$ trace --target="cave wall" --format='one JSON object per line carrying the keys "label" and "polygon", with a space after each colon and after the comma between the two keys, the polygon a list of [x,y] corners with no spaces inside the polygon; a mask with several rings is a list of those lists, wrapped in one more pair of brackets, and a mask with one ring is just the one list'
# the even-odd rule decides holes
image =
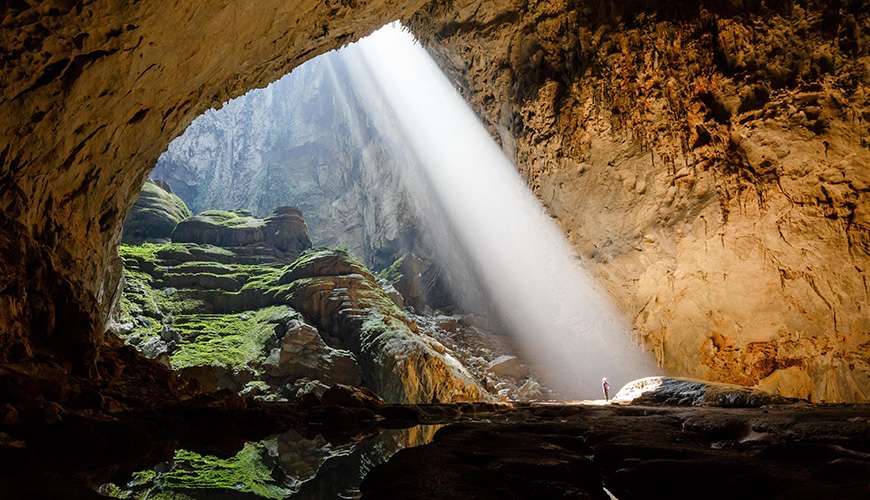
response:
{"label": "cave wall", "polygon": [[870,158],[868,151],[868,10],[863,2],[731,1],[523,1],[489,2],[468,0],[428,6],[412,20],[411,28],[454,80],[596,276],[605,284],[632,321],[636,333],[668,373],[750,385],[820,401],[867,401],[870,397],[870,309],[867,280],[870,248]]}
{"label": "cave wall", "polygon": [[0,217],[0,370],[35,358],[90,378],[121,375],[119,370],[101,374],[97,368],[105,320],[116,295],[120,269],[116,248],[123,218],[159,153],[199,114],[253,88],[266,86],[309,58],[370,33],[385,22],[411,14],[422,5],[423,1],[285,1],[239,2],[220,0],[173,2],[22,0],[0,5],[2,28],[0,63]]}
{"label": "cave wall", "polygon": [[[457,1],[431,4],[409,24],[456,81],[590,266],[633,319],[637,332],[668,371],[767,387],[820,400],[867,400],[868,391],[868,264],[867,13],[862,1],[709,1],[702,8],[692,1]],[[0,376],[24,360],[54,358],[61,369],[91,376],[124,374],[122,361],[96,374],[104,322],[116,295],[119,269],[115,248],[124,214],[161,151],[202,111],[277,79],[307,59],[364,35],[389,20],[408,17],[425,4],[418,0],[232,2],[228,0],[122,2],[113,0],[17,2],[0,5],[0,72],[0,287]]]}

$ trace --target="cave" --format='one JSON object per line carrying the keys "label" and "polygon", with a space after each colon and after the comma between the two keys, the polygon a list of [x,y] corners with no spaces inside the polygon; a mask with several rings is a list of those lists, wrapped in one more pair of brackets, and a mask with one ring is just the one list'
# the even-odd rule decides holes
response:
{"label": "cave", "polygon": [[[870,493],[870,296],[866,275],[870,252],[870,164],[867,99],[870,11],[856,0],[480,1],[121,2],[19,0],[0,6],[3,30],[0,162],[0,492],[4,498],[729,498],[866,498]],[[480,131],[460,134],[416,116],[430,143],[446,149],[472,136],[489,142],[540,214],[524,227],[510,211],[490,213],[481,224],[521,229],[501,247],[474,245],[474,227],[461,242],[424,236],[430,225],[400,219],[411,211],[383,169],[391,158],[376,154],[368,171],[359,156],[376,137],[352,137],[347,97],[325,93],[314,69],[398,23],[437,70]],[[237,154],[228,169],[201,147],[189,135],[239,113],[220,138],[271,128],[240,109],[267,93],[285,92],[283,115],[319,128],[353,154],[319,161],[312,139],[280,154],[284,165],[292,153],[302,172],[240,170]],[[545,374],[575,355],[569,334],[524,319],[558,309],[546,283],[586,281],[603,299],[561,304],[587,318],[611,309],[623,325],[588,348],[567,373],[595,393],[566,391]],[[516,269],[489,267],[499,254],[540,243],[541,227],[551,228],[582,275],[553,271],[543,262],[517,261]],[[598,362],[632,344],[651,361],[603,393]],[[475,196],[498,192],[493,182],[440,205],[475,219]],[[466,173],[486,170],[470,149]],[[425,165],[434,152],[417,149],[409,155]],[[461,248],[450,260],[437,260],[444,248]],[[412,181],[441,171],[409,170]],[[313,180],[335,192],[303,190]],[[250,143],[251,152],[268,157],[266,146]]]}

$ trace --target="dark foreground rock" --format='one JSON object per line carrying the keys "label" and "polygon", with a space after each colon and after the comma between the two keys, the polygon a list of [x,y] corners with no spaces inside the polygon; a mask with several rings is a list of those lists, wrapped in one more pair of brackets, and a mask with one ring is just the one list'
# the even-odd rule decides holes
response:
{"label": "dark foreground rock", "polygon": [[59,425],[0,425],[0,494],[4,498],[101,498],[96,491],[119,498],[292,498],[441,499],[600,498],[639,499],[656,498],[836,499],[867,498],[870,491],[870,406],[789,404],[754,408],[689,407],[547,403],[462,403],[431,405],[344,405],[339,401],[308,407],[271,403],[246,407],[233,405],[232,398],[196,401],[170,410],[121,414],[115,419],[69,418]]}
{"label": "dark foreground rock", "polygon": [[652,404],[660,404],[674,406],[756,407],[772,404],[783,404],[793,400],[753,388],[686,378],[655,376],[640,379],[630,382],[620,389],[613,400],[617,403]]}
{"label": "dark foreground rock", "polygon": [[374,469],[362,484],[363,499],[420,499],[473,498],[477,499],[538,498],[652,499],[741,498],[867,498],[870,493],[870,407],[783,405],[761,408],[728,408],[617,406],[573,406],[542,404],[499,407],[482,422],[468,416],[469,409],[452,408],[453,418],[467,421],[439,429],[430,445],[399,451],[389,462]]}

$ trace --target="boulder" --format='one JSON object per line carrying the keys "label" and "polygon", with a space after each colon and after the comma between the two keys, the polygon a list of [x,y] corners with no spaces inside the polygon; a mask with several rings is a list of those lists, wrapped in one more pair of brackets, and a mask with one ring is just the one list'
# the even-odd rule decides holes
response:
{"label": "boulder", "polygon": [[271,216],[265,219],[264,236],[266,242],[283,252],[298,253],[312,246],[307,226],[304,220],[302,213],[299,209],[290,207],[277,207]]}
{"label": "boulder", "polygon": [[422,403],[479,400],[487,398],[487,394],[459,361],[415,331],[418,327],[393,302],[371,273],[344,251],[324,251],[310,255],[303,255],[279,281],[285,281],[292,277],[286,296],[287,303],[301,314],[321,332],[336,338],[349,350],[354,353],[367,386],[387,401],[401,403]]}
{"label": "boulder", "polygon": [[320,248],[307,252],[300,256],[284,274],[279,279],[278,284],[288,284],[294,281],[306,278],[351,275],[358,275],[373,279],[373,277],[363,264],[358,261],[346,251]]}
{"label": "boulder", "polygon": [[537,381],[532,378],[528,378],[520,387],[518,387],[515,393],[514,399],[521,401],[526,401],[540,399],[545,396],[544,389]]}
{"label": "boulder", "polygon": [[198,365],[182,368],[179,372],[180,378],[187,381],[195,381],[200,392],[205,393],[214,393],[223,390],[228,390],[236,392],[240,391],[250,382],[254,379],[254,373],[246,369],[236,371],[228,367],[217,365]]}
{"label": "boulder", "polygon": [[412,253],[408,253],[399,258],[391,265],[380,272],[379,276],[398,291],[404,299],[404,304],[412,307],[418,311],[427,311],[433,309],[450,309],[454,305],[443,278],[441,269],[433,262]]}
{"label": "boulder", "polygon": [[236,247],[262,243],[265,239],[264,233],[265,221],[246,214],[232,211],[214,210],[209,210],[181,221],[172,233],[172,242],[206,244],[218,246]]}
{"label": "boulder", "polygon": [[279,347],[274,348],[261,366],[270,377],[294,379],[306,378],[319,380],[328,384],[337,383],[355,385],[360,383],[360,372],[354,356],[348,351],[330,348],[323,340],[315,328],[299,320],[291,320],[286,327],[286,332],[280,342]]}
{"label": "boulder", "polygon": [[191,215],[190,211],[184,201],[170,191],[167,185],[149,180],[146,180],[133,207],[129,211],[123,227],[122,241],[126,243],[139,243],[153,241],[165,241],[170,238],[178,223]]}
{"label": "boulder", "polygon": [[282,392],[289,400],[298,402],[304,405],[312,405],[320,403],[320,399],[330,387],[317,380],[302,378],[284,387]]}
{"label": "boulder", "polygon": [[756,407],[772,404],[786,404],[794,401],[780,396],[749,387],[685,378],[655,376],[640,379],[630,382],[623,386],[612,400],[613,403],[652,405],[728,407]]}
{"label": "boulder", "polygon": [[503,355],[494,359],[488,366],[488,371],[497,376],[502,377],[509,377],[515,379],[520,379],[528,375],[528,369],[517,357],[508,355]]}

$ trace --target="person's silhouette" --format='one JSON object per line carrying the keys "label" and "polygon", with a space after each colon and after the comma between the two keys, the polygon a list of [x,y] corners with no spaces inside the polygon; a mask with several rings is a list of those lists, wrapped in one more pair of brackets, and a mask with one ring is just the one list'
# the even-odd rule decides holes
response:
{"label": "person's silhouette", "polygon": [[608,382],[606,377],[602,377],[602,387],[606,401],[609,401],[609,392],[610,386]]}

